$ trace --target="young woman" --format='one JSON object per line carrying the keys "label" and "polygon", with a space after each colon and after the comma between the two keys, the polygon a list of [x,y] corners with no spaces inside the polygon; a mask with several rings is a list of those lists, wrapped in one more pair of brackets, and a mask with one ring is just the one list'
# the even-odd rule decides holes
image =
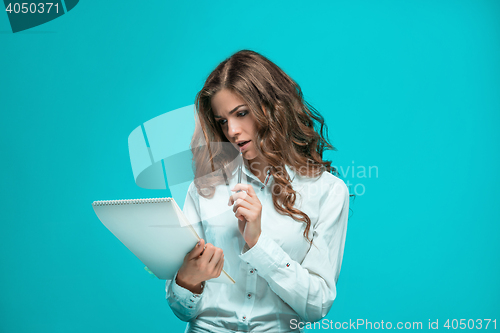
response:
{"label": "young woman", "polygon": [[[190,186],[183,211],[203,238],[186,257],[175,278],[166,283],[167,299],[172,310],[182,321],[189,321],[185,332],[225,332],[240,331],[263,332],[299,332],[306,322],[318,321],[328,313],[336,296],[336,286],[341,266],[346,233],[349,207],[349,192],[344,182],[335,176],[336,170],[322,158],[324,149],[333,149],[324,134],[327,130],[321,115],[304,101],[300,87],[276,65],[263,56],[244,49],[222,62],[209,76],[196,98],[196,106],[200,122],[192,141],[196,179]],[[204,282],[220,275],[222,268],[236,280],[235,284]],[[248,182],[237,183],[237,161],[240,150],[244,161],[243,170]],[[194,149],[201,142],[208,143],[203,149]]]}

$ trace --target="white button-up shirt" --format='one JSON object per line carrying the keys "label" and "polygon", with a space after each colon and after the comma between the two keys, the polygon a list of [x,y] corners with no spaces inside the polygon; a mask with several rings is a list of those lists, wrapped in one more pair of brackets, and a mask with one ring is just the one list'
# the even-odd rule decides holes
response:
{"label": "white button-up shirt", "polygon": [[311,221],[308,239],[313,239],[313,245],[309,244],[302,235],[306,224],[295,220],[288,216],[279,214],[274,207],[272,199],[272,176],[266,186],[245,167],[244,172],[248,181],[253,187],[262,205],[261,224],[262,233],[255,246],[249,249],[238,229],[237,219],[228,203],[230,191],[238,182],[234,172],[228,175],[229,185],[218,185],[211,200],[199,195],[194,184],[190,185],[183,211],[200,235],[206,242],[222,249],[224,253],[224,270],[237,282],[231,285],[207,281],[200,296],[174,283],[176,279],[166,281],[166,298],[175,315],[183,321],[189,321],[185,332],[225,332],[240,331],[263,332],[299,332],[298,322],[311,322],[320,320],[328,313],[336,296],[336,285],[341,267],[346,234],[349,206],[349,192],[344,182],[326,171],[318,178],[303,177],[286,167],[297,195],[295,207],[307,214]]}

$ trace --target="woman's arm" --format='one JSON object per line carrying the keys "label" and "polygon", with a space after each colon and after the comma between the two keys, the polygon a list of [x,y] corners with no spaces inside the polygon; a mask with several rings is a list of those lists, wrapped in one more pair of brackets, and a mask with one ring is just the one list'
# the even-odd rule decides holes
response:
{"label": "woman's arm", "polygon": [[346,234],[349,206],[349,192],[343,180],[335,183],[332,189],[319,205],[320,209],[319,218],[313,232],[313,242],[302,263],[296,262],[270,237],[263,233],[259,237],[258,242],[249,250],[247,244],[239,258],[249,263],[257,269],[257,273],[269,283],[270,288],[300,316],[303,321],[313,322],[322,319],[329,311],[336,296],[336,286],[341,266]]}
{"label": "woman's arm", "polygon": [[[166,298],[170,307],[176,316],[183,321],[189,321],[196,317],[199,313],[201,306],[202,302],[203,292],[200,294],[193,293],[187,289],[180,286],[176,283],[177,273],[173,280],[167,280],[166,285]],[[204,281],[201,286],[204,287]]]}
{"label": "woman's arm", "polygon": [[[198,315],[201,307],[203,296],[203,289],[205,284],[203,281],[202,286],[201,293],[194,293],[189,290],[178,285],[176,281],[177,273],[174,278],[174,279],[166,281],[166,298],[170,307],[176,316],[183,321],[190,321]],[[199,215],[199,210],[194,201],[191,194],[191,190],[194,188],[192,183],[186,197],[183,211],[189,221],[190,221],[200,237],[205,238],[201,224],[201,219]]]}

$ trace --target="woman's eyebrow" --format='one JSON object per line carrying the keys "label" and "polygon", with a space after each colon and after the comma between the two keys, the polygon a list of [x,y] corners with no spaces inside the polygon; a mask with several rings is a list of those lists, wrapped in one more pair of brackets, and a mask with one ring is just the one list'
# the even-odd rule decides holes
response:
{"label": "woman's eyebrow", "polygon": [[[236,107],[229,112],[229,115],[235,112],[236,111],[241,107],[245,106],[247,105],[244,104],[240,105]],[[220,118],[222,117],[214,114],[214,117],[216,118]]]}

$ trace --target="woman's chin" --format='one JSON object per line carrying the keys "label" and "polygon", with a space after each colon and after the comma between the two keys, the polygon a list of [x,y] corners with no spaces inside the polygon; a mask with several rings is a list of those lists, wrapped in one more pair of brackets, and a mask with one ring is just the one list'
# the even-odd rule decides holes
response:
{"label": "woman's chin", "polygon": [[243,151],[242,154],[243,158],[250,161],[251,160],[255,159],[256,158],[256,154],[254,154],[250,151]]}
{"label": "woman's chin", "polygon": [[250,161],[257,162],[261,160],[261,159],[258,158],[258,154],[254,152],[250,151],[246,152],[248,153],[243,152],[242,155],[245,160]]}

